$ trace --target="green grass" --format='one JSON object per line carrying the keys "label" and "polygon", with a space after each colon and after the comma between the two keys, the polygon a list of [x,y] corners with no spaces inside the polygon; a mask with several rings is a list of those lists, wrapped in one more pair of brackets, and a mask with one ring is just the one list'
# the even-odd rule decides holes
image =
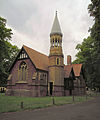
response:
{"label": "green grass", "polygon": [[[53,98],[51,97],[36,97],[38,98],[34,97],[33,98],[23,97],[9,96],[5,96],[5,94],[0,94],[0,113],[5,112],[12,112],[24,110],[29,109],[33,109],[42,108],[50,106],[54,105],[53,104]],[[61,105],[65,104],[74,103],[86,101],[86,97],[85,96],[83,97],[79,96],[75,96],[75,102],[73,102],[72,96],[68,96],[66,97],[54,97],[55,105]],[[21,107],[21,102],[25,103],[24,104],[24,108],[22,110]],[[89,98],[87,100],[91,99],[91,97],[87,97]]]}

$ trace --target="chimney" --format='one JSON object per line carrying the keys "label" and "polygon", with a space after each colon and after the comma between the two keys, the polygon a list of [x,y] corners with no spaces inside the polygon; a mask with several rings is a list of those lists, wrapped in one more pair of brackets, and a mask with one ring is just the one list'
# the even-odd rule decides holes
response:
{"label": "chimney", "polygon": [[67,57],[67,65],[71,65],[71,56],[69,54]]}

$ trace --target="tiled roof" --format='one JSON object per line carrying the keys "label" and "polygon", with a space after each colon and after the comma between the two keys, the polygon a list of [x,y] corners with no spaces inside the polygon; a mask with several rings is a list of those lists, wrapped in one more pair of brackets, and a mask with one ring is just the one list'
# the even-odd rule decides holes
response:
{"label": "tiled roof", "polygon": [[68,78],[70,74],[71,70],[72,66],[73,68],[73,69],[75,76],[78,76],[76,77],[80,76],[81,71],[82,67],[82,64],[71,64],[73,65],[68,65],[64,66],[65,76],[66,77]]}
{"label": "tiled roof", "polygon": [[75,76],[80,76],[81,71],[82,67],[82,64],[72,64]]}
{"label": "tiled roof", "polygon": [[71,72],[72,66],[71,65],[68,65],[64,66],[64,76],[65,78],[69,78]]}
{"label": "tiled roof", "polygon": [[31,60],[37,69],[48,71],[48,67],[49,61],[48,56],[45,55],[39,52],[37,52],[37,51],[30,48],[24,45],[23,46],[23,47],[29,56]]}

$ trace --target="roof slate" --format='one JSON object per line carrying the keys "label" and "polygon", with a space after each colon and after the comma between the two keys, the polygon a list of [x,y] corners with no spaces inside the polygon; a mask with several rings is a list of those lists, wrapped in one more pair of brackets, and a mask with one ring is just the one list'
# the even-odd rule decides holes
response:
{"label": "roof slate", "polygon": [[81,71],[82,67],[82,64],[72,64],[75,76],[80,76]]}
{"label": "roof slate", "polygon": [[48,56],[45,55],[39,52],[37,52],[37,51],[30,48],[24,45],[23,46],[23,47],[29,56],[31,60],[37,69],[48,71],[48,69],[49,61]]}

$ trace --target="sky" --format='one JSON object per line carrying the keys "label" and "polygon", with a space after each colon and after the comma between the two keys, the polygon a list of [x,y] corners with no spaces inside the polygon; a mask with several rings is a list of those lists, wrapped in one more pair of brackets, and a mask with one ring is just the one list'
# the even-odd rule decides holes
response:
{"label": "sky", "polygon": [[93,20],[89,15],[87,7],[88,7],[89,3],[91,3],[90,0],[0,0],[0,16],[6,19],[7,19],[7,27],[12,29],[13,34],[12,39],[12,44],[16,45],[20,48],[24,45],[25,45],[47,55],[49,55],[50,45],[50,34],[53,23],[55,16],[56,10],[57,12],[60,25],[63,35],[63,47],[64,59],[64,63],[67,64],[67,55],[71,55],[72,57],[72,61],[76,59],[75,54],[76,56],[77,51],[75,48],[77,44],[78,44],[82,43],[83,39],[88,37],[89,35],[88,31],[89,29],[93,24]]}

